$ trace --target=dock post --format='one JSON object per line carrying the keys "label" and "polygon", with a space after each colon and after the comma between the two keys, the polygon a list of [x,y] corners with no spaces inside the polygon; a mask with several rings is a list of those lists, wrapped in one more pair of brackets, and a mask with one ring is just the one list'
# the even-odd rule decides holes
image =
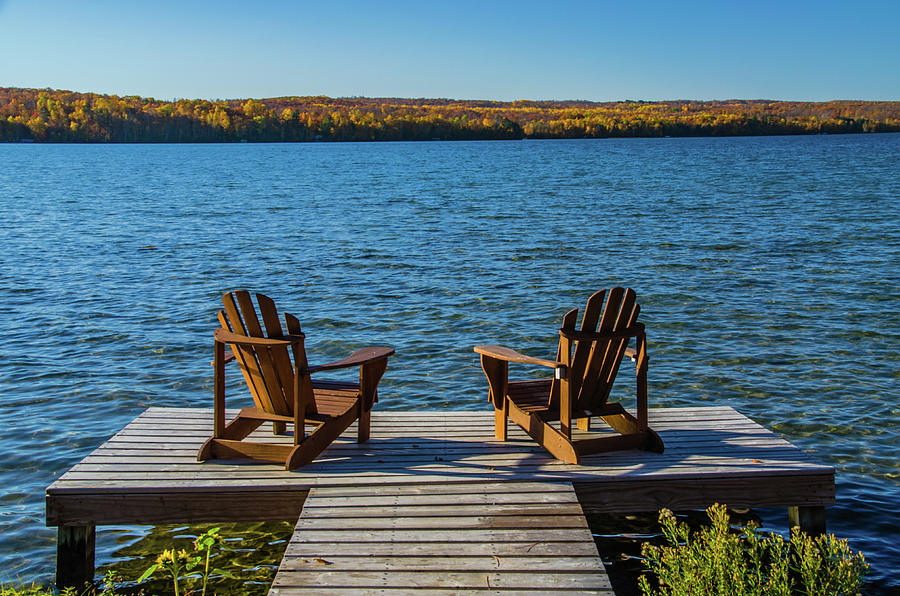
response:
{"label": "dock post", "polygon": [[802,531],[811,536],[818,536],[826,533],[826,512],[824,506],[791,506],[788,511],[789,515],[789,524],[791,528],[798,527]]}
{"label": "dock post", "polygon": [[85,583],[92,584],[95,568],[95,525],[86,525],[84,526],[58,526],[56,588],[70,587],[83,588]]}

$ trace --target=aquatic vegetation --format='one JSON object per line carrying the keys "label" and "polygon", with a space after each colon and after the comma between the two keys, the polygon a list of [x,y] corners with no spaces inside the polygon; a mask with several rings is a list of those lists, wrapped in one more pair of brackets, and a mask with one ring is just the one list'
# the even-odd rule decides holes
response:
{"label": "aquatic vegetation", "polygon": [[0,585],[0,596],[54,596],[54,592],[47,588],[33,583],[28,585],[22,585],[18,586],[14,585]]}
{"label": "aquatic vegetation", "polygon": [[[226,593],[259,594],[267,593],[285,543],[293,528],[293,523],[263,522],[255,524],[229,524],[213,527],[205,524],[188,530],[198,532],[191,545],[183,542],[184,527],[177,527],[179,537],[175,538],[169,528],[163,527],[149,544],[140,543],[125,549],[129,556],[137,556],[132,550],[150,554],[121,562],[105,569],[105,574],[99,582],[79,588],[68,587],[58,591],[51,585],[41,585],[36,583],[11,585],[0,584],[0,596],[116,596],[130,594],[177,594],[181,596],[201,596]],[[149,560],[154,562],[138,577],[139,565]],[[274,566],[263,564],[263,560],[275,562]]]}
{"label": "aquatic vegetation", "polygon": [[199,596],[203,588],[204,569],[208,569],[206,575],[206,594],[239,593],[249,595],[263,595],[267,593],[294,527],[292,522],[246,522],[238,523],[156,526],[136,540],[129,536],[122,538],[122,546],[112,554],[112,561],[97,570],[101,573],[113,573],[120,578],[116,588],[122,593],[172,593],[173,579],[162,567],[139,583],[135,581],[157,563],[157,556],[165,550],[184,550],[194,557],[202,557],[203,560],[182,576],[180,589],[186,588],[181,592]]}
{"label": "aquatic vegetation", "polygon": [[639,579],[639,586],[644,595],[657,594],[665,596],[734,594],[739,595],[844,595],[859,594],[869,567],[863,555],[850,549],[847,542],[830,535],[811,537],[794,527],[789,542],[777,534],[762,535],[754,523],[749,523],[738,532],[731,531],[728,514],[725,506],[716,504],[706,510],[712,524],[692,533],[687,523],[679,523],[671,511],[662,509],[659,519],[668,546],[644,545],[642,552],[646,558],[645,565],[653,575],[653,582],[644,574]]}
{"label": "aquatic vegetation", "polygon": [[[203,564],[203,568],[200,578],[202,582],[201,596],[205,596],[209,577],[211,572],[221,577],[232,577],[229,572],[216,568],[210,570],[209,566],[214,547],[222,545],[222,538],[218,533],[220,528],[216,527],[208,530],[197,538],[194,542],[194,552],[190,553],[186,550],[166,549],[156,558],[156,562],[147,569],[138,579],[138,584],[160,571],[172,577],[174,592],[175,596],[180,596],[180,589],[182,578],[186,581],[197,574],[192,573],[194,569]],[[194,577],[194,582],[198,578]]]}
{"label": "aquatic vegetation", "polygon": [[87,585],[82,589],[71,587],[64,588],[58,592],[51,587],[47,586],[39,585],[33,582],[27,585],[0,585],[0,596],[58,596],[102,596],[116,596],[119,594],[116,590],[116,584],[120,579],[112,572],[108,572],[102,581],[99,588]]}

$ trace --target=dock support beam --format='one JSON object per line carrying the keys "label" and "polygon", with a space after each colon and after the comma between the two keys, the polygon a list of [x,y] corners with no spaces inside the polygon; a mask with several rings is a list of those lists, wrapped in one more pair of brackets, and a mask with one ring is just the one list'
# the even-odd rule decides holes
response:
{"label": "dock support beam", "polygon": [[811,536],[818,536],[826,533],[826,512],[825,507],[821,506],[803,507],[797,506],[793,506],[788,508],[790,528],[799,527],[801,531]]}
{"label": "dock support beam", "polygon": [[95,526],[90,524],[85,526],[59,526],[57,544],[57,567],[56,580],[57,588],[72,587],[80,589],[84,587],[85,583],[92,584],[95,570]]}

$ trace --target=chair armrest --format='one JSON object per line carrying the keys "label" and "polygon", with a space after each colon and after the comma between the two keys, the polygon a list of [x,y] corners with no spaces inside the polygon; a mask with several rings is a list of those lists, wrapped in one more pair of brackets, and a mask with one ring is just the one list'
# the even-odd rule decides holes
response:
{"label": "chair armrest", "polygon": [[341,360],[325,364],[307,367],[306,372],[311,373],[348,367],[365,365],[389,357],[395,353],[394,348],[384,347],[369,347],[358,350],[349,356]]}
{"label": "chair armrest", "polygon": [[248,346],[261,346],[265,347],[288,346],[298,343],[302,343],[305,339],[305,335],[301,334],[274,336],[268,338],[262,337],[253,337],[235,334],[227,331],[221,328],[214,330],[214,337],[217,342],[224,343]]}
{"label": "chair armrest", "polygon": [[528,356],[506,347],[494,345],[481,345],[473,347],[476,353],[509,362],[513,362],[538,365],[553,368],[558,368],[565,367],[564,363],[553,360],[542,359]]}

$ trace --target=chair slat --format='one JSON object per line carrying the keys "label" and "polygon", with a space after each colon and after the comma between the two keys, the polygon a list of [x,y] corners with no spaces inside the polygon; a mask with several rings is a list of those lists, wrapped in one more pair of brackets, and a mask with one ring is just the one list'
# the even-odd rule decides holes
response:
{"label": "chair slat", "polygon": [[[301,403],[304,404],[304,410],[307,416],[318,413],[318,409],[311,380],[309,376],[304,377],[306,378],[301,378],[300,399]],[[289,334],[301,334],[302,330],[299,320],[294,316],[285,312],[285,321],[287,328]],[[308,362],[305,349],[298,352],[296,365],[303,369],[308,368]]]}
{"label": "chair slat", "polygon": [[[575,345],[574,355],[569,372],[570,391],[572,396],[578,396],[584,379],[584,371],[587,364],[592,346],[591,342],[577,341]],[[607,290],[602,290],[595,293],[589,298],[583,314],[581,331],[594,332],[602,311]]]}
{"label": "chair slat", "polygon": [[[280,381],[275,371],[275,366],[272,352],[273,348],[258,347],[253,350],[255,354],[261,370],[266,389],[267,397],[271,405],[271,412],[284,415],[289,415],[293,412],[289,407],[282,390]],[[252,337],[265,337],[249,292],[245,291],[238,291],[234,293],[242,314],[247,334]],[[286,348],[274,348],[274,350],[284,350],[286,355]]]}
{"label": "chair slat", "polygon": [[[588,365],[585,368],[585,375],[581,391],[573,405],[578,408],[590,410],[603,405],[594,398],[599,393],[605,393],[610,367],[619,363],[613,363],[614,357],[625,340],[608,340],[592,342]],[[621,330],[625,327],[620,325],[623,311],[627,311],[626,317],[630,316],[636,297],[633,290],[617,287],[611,289],[596,331],[605,332]]]}
{"label": "chair slat", "polygon": [[[624,338],[595,343],[595,350],[589,370],[589,374],[594,386],[588,391],[583,394],[581,404],[588,409],[603,406],[602,396],[608,395],[609,391],[610,376],[615,377],[614,369],[618,369],[628,340]],[[631,320],[633,313],[636,296],[632,289],[625,288],[618,303],[609,305],[600,326],[600,331],[620,331],[627,328]]]}
{"label": "chair slat", "polygon": [[[248,367],[245,362],[245,355],[236,349],[232,349],[239,368],[247,384],[256,405],[259,406],[258,392],[253,378]],[[233,328],[224,310],[220,310],[216,315],[223,329],[232,332],[241,333]]]}
{"label": "chair slat", "polygon": [[[257,407],[267,411],[274,411],[268,394],[268,390],[255,351],[233,345],[232,350],[237,357],[246,378],[249,377],[248,385],[251,389]],[[248,336],[250,335],[244,322],[237,302],[233,293],[228,293],[223,296],[225,314],[235,333]]]}
{"label": "chair slat", "polygon": [[[621,362],[628,344],[628,340],[619,340],[617,349],[608,360],[609,366],[601,371],[600,376],[601,382],[604,382],[602,392],[598,392],[593,400],[595,404],[605,404],[609,397],[613,385],[619,370],[621,367]],[[640,305],[634,303],[629,314],[623,307],[621,322],[617,329],[623,329],[631,326],[637,321],[640,311]]]}
{"label": "chair slat", "polygon": [[[293,413],[293,388],[294,378],[293,369],[287,347],[272,349],[270,351],[274,367],[274,371],[278,381],[278,386],[286,413]],[[257,292],[256,296],[267,335],[272,336],[282,335],[282,330],[274,300],[263,294]]]}

